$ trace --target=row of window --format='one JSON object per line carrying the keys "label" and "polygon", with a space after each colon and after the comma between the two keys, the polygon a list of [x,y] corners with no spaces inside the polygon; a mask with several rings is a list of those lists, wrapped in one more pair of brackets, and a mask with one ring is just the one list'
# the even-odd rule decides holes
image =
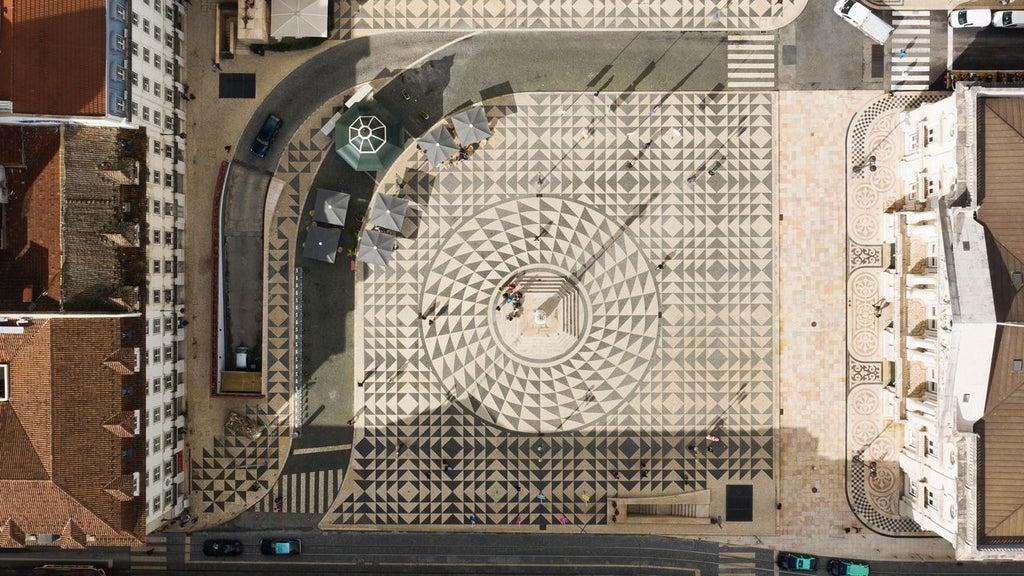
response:
{"label": "row of window", "polygon": [[[157,423],[161,421],[161,412],[166,419],[174,419],[174,402],[168,402],[162,407],[156,407],[152,409],[151,423]],[[147,449],[148,451],[148,444]]]}
{"label": "row of window", "polygon": [[176,155],[176,150],[180,160],[180,150],[177,150],[176,146],[162,143],[161,141],[154,139],[152,142],[153,153],[157,155],[163,154],[166,159],[174,160]]}
{"label": "row of window", "polygon": [[[150,108],[144,105],[142,108],[143,114],[141,119],[145,122],[151,122],[156,128],[160,129],[160,121],[163,120],[163,129],[173,131],[174,129],[174,118],[172,114],[161,115],[158,113],[151,114]],[[138,118],[139,112],[139,107],[138,102],[132,102],[132,114],[134,118]],[[173,102],[173,95],[169,90],[165,95],[165,99],[169,102]]]}
{"label": "row of window", "polygon": [[172,391],[174,388],[174,383],[175,377],[177,378],[179,387],[183,384],[184,380],[183,378],[184,374],[176,371],[172,374],[167,374],[162,377],[153,378],[151,386],[153,394],[159,393],[161,390],[161,385],[164,390]]}
{"label": "row of window", "polygon": [[158,364],[161,360],[161,355],[164,362],[172,362],[175,358],[177,350],[177,343],[175,342],[171,344],[162,347],[155,347],[150,350],[151,364]]}
{"label": "row of window", "polygon": [[[163,173],[159,170],[152,170],[152,182],[157,185],[161,184],[161,175],[164,177],[162,182],[164,186],[171,187],[174,185],[174,180],[173,173],[169,172]],[[173,215],[173,210],[169,213],[165,212],[165,215]]]}
{"label": "row of window", "polygon": [[[159,200],[153,200],[153,214],[157,215],[161,215],[161,208],[164,216],[173,216],[175,212],[175,204],[172,202],[162,202]],[[153,181],[156,181],[156,177],[160,175],[159,171],[154,171],[155,176]]]}
{"label": "row of window", "polygon": [[[172,492],[168,490],[163,493],[163,507],[170,507],[173,503]],[[161,509],[161,496],[155,496],[152,501],[152,513],[158,513]]]}
{"label": "row of window", "polygon": [[152,244],[163,244],[177,248],[176,236],[173,231],[167,230],[162,231],[155,229],[151,232],[153,237]]}
{"label": "row of window", "polygon": [[[165,477],[173,477],[174,473],[174,464],[173,460],[165,460],[162,466],[157,466],[152,469],[150,476],[150,484],[153,485],[160,481],[162,476]],[[172,445],[171,434],[169,431],[165,436],[165,445],[170,446]],[[154,446],[159,439],[155,437],[154,442]]]}
{"label": "row of window", "polygon": [[175,291],[174,289],[163,289],[161,295],[161,290],[155,288],[152,292],[152,303],[161,303],[161,299],[165,304],[176,304]]}
{"label": "row of window", "polygon": [[[160,452],[162,446],[173,448],[174,444],[174,440],[173,438],[174,434],[173,430],[165,433],[162,438],[157,436],[152,439],[152,453],[156,454]],[[159,479],[158,468],[154,468],[154,472],[157,480]]]}

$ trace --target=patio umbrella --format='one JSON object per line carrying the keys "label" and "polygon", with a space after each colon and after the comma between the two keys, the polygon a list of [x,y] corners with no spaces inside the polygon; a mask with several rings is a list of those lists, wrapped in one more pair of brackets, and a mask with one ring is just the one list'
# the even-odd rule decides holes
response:
{"label": "patio umbrella", "polygon": [[390,195],[382,194],[378,194],[374,197],[371,214],[371,223],[376,226],[397,232],[400,232],[408,210],[409,200]]}
{"label": "patio umbrella", "polygon": [[481,106],[477,106],[465,111],[452,116],[452,121],[459,139],[463,146],[482,141],[492,134],[489,127],[487,118]]}
{"label": "patio umbrella", "polygon": [[334,125],[335,152],[358,171],[379,171],[385,169],[401,153],[405,136],[403,127],[396,117],[374,100],[360,102],[345,111]]}
{"label": "patio umbrella", "polygon": [[356,257],[357,261],[381,265],[386,265],[390,259],[396,240],[394,236],[384,233],[372,230],[365,230],[362,235]]}
{"label": "patio umbrella", "polygon": [[304,248],[304,256],[309,258],[331,263],[335,262],[341,231],[336,228],[330,228],[315,226],[309,228],[306,238]]}
{"label": "patio umbrella", "polygon": [[276,38],[293,37],[299,38],[306,37],[327,37],[328,27],[328,0],[273,0],[271,11],[271,35]]}
{"label": "patio umbrella", "polygon": [[325,189],[317,189],[316,199],[314,213],[314,220],[321,223],[338,226],[344,226],[345,223],[350,196],[344,193]]}
{"label": "patio umbrella", "polygon": [[432,166],[436,166],[451,158],[454,153],[458,150],[458,146],[451,134],[445,125],[442,124],[437,126],[426,134],[419,140],[418,145],[426,154],[428,160]]}

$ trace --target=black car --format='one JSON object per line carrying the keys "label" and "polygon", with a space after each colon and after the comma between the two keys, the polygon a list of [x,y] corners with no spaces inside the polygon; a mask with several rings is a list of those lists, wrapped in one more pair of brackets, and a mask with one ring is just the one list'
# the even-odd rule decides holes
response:
{"label": "black car", "polygon": [[269,114],[253,142],[250,148],[252,153],[261,158],[265,157],[271,144],[276,136],[282,124],[282,120],[274,114]]}
{"label": "black car", "polygon": [[265,555],[298,555],[301,551],[301,541],[297,539],[264,539],[261,543],[261,552]]}
{"label": "black car", "polygon": [[234,556],[242,554],[243,550],[243,543],[237,540],[223,539],[205,540],[203,547],[204,554],[208,556]]}

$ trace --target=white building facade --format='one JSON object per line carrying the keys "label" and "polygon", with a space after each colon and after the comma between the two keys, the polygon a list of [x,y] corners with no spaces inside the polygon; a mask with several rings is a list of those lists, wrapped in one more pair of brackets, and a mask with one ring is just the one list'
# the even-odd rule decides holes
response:
{"label": "white building facade", "polygon": [[184,66],[184,9],[177,0],[113,0],[115,7],[124,6],[130,14],[131,72],[130,122],[146,129],[149,139],[148,164],[147,256],[149,269],[146,312],[147,330],[146,347],[147,407],[147,533],[159,529],[182,513],[187,506],[184,463],[185,424],[184,319],[184,164],[185,126],[184,103],[188,95],[182,77]]}

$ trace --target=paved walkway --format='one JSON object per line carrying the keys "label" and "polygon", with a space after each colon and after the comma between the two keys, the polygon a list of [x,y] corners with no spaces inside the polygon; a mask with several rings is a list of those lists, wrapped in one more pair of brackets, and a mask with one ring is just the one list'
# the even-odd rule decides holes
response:
{"label": "paved walkway", "polygon": [[342,38],[399,30],[673,30],[767,30],[780,28],[796,19],[808,0],[666,0],[662,1],[598,0],[552,1],[529,3],[512,0],[370,0],[355,2],[341,0],[335,7],[335,35]]}

